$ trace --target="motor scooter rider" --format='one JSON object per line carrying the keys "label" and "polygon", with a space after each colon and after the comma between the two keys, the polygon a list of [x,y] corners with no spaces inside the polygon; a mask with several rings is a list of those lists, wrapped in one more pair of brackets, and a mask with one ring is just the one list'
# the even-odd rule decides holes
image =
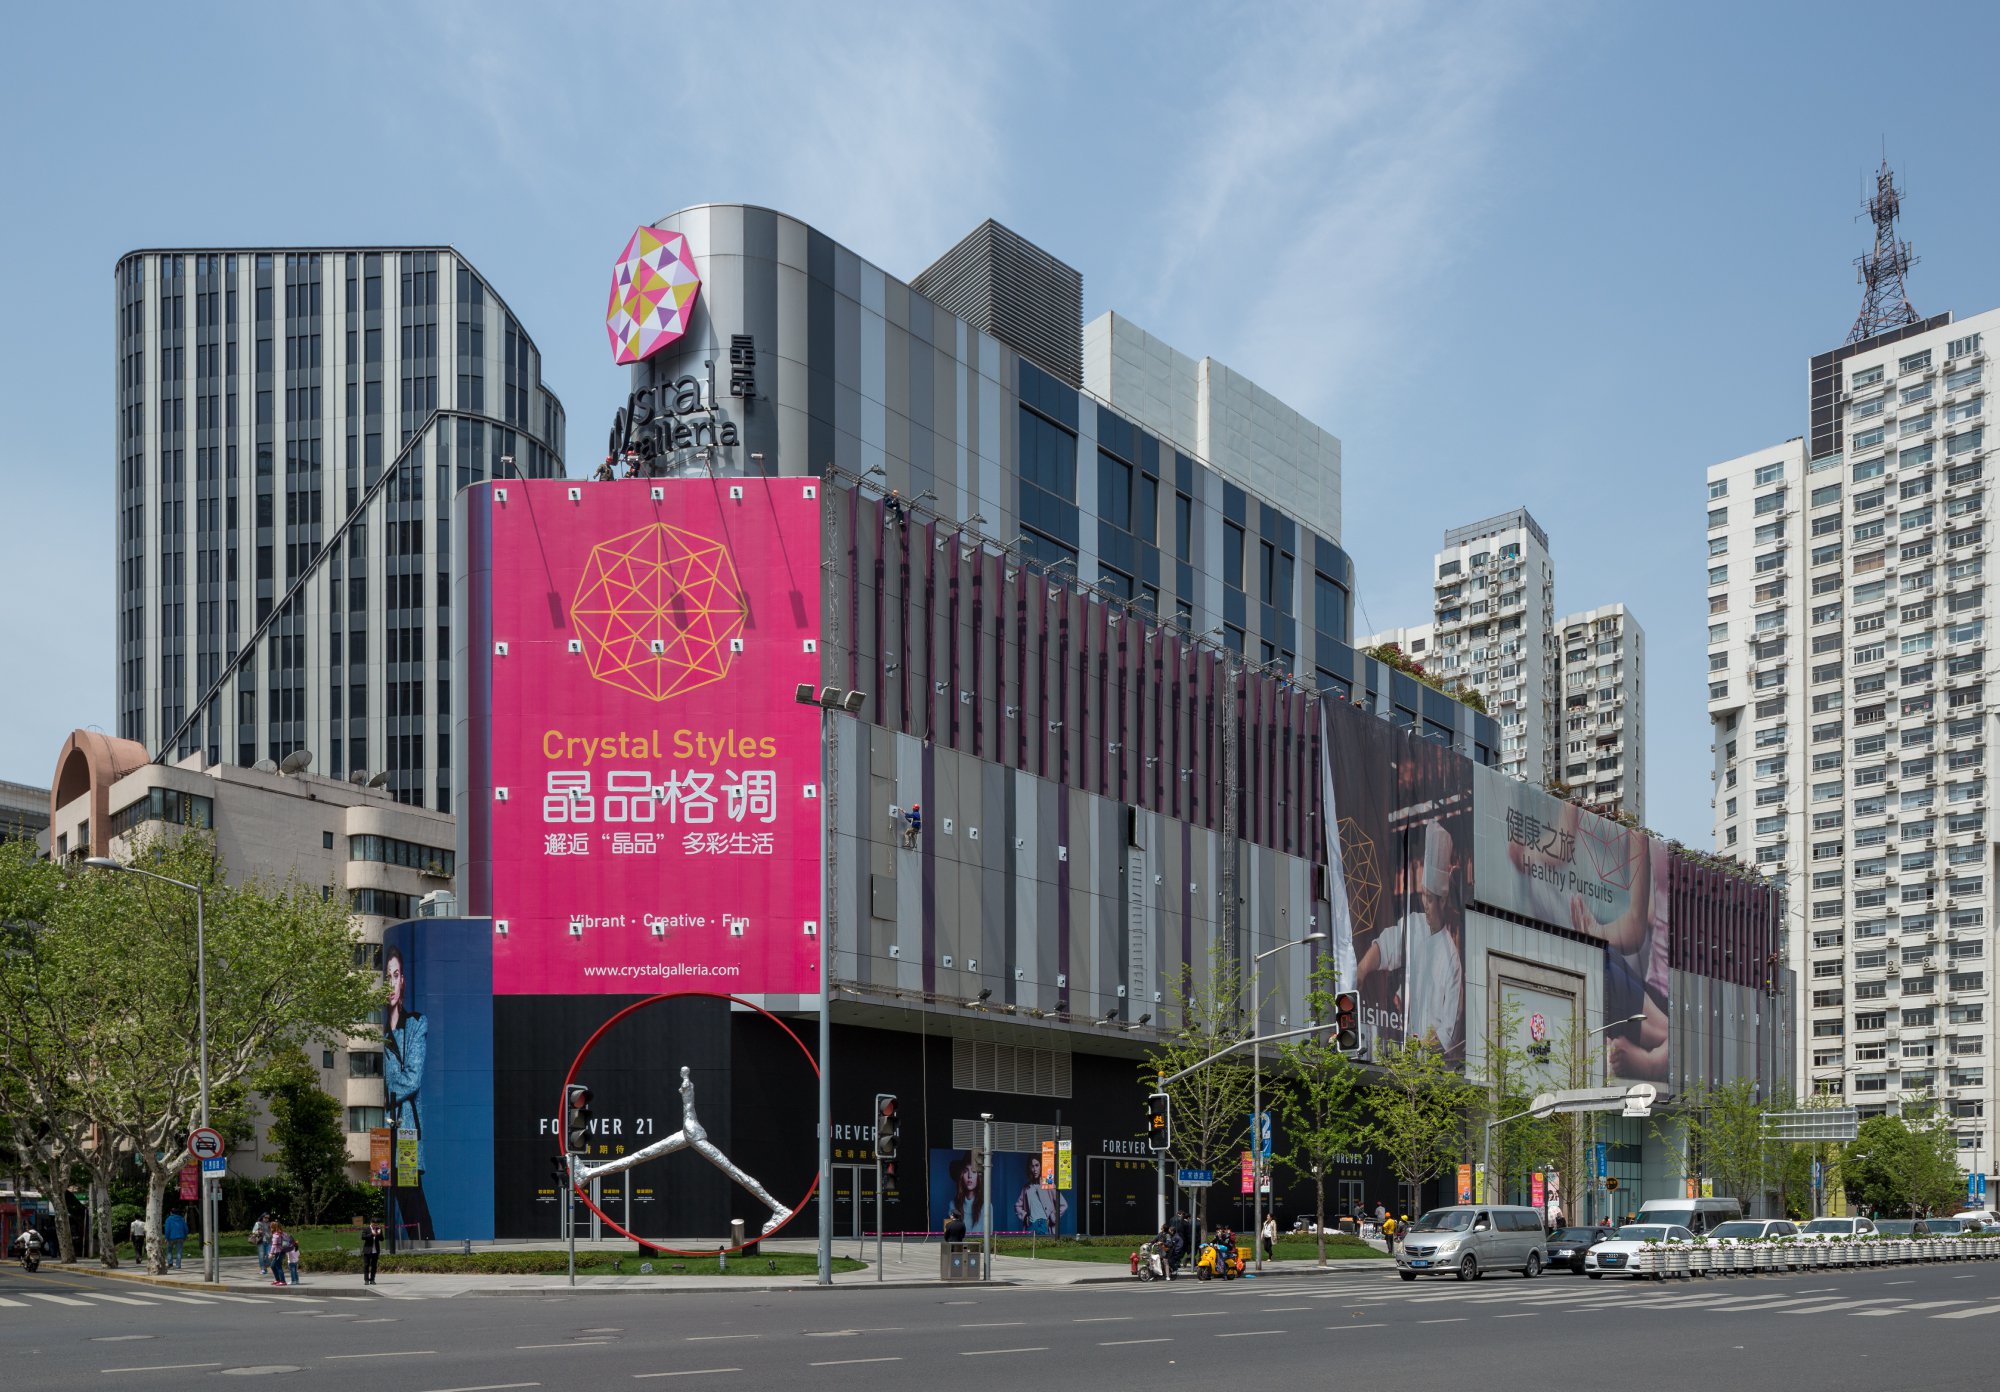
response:
{"label": "motor scooter rider", "polygon": [[17,1250],[17,1254],[26,1269],[32,1272],[36,1269],[42,1256],[44,1245],[40,1232],[32,1227],[27,1227],[17,1236],[13,1245]]}

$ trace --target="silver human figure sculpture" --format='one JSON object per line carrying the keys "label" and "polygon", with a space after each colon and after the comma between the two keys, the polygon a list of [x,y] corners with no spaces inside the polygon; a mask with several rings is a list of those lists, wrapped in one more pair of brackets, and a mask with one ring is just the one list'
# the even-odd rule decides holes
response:
{"label": "silver human figure sculpture", "polygon": [[693,1083],[689,1067],[682,1066],[680,1087],[683,1109],[683,1124],[680,1130],[639,1150],[598,1165],[587,1165],[572,1158],[573,1183],[580,1186],[599,1176],[622,1172],[648,1160],[691,1147],[772,1210],[772,1216],[761,1229],[761,1235],[767,1236],[792,1217],[792,1211],[782,1205],[752,1176],[737,1166],[711,1141],[696,1115]]}

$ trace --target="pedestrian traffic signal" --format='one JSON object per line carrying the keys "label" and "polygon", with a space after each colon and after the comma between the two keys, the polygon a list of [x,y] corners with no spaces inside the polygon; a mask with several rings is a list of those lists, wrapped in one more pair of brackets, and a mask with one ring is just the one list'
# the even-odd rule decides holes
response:
{"label": "pedestrian traffic signal", "polygon": [[1148,1105],[1147,1134],[1149,1149],[1154,1152],[1163,1154],[1171,1148],[1171,1129],[1170,1106],[1168,1095],[1162,1091],[1149,1094]]}
{"label": "pedestrian traffic signal", "polygon": [[587,1153],[591,1116],[590,1104],[593,1093],[586,1085],[569,1085],[566,1090],[566,1112],[564,1129],[566,1149],[571,1154]]}
{"label": "pedestrian traffic signal", "polygon": [[1336,992],[1334,1003],[1335,1022],[1330,1044],[1341,1053],[1357,1053],[1360,1048],[1358,993],[1351,991]]}
{"label": "pedestrian traffic signal", "polygon": [[874,1155],[878,1160],[891,1161],[897,1158],[899,1137],[898,1100],[896,1094],[878,1093],[875,1098]]}
{"label": "pedestrian traffic signal", "polygon": [[552,1178],[555,1185],[559,1190],[570,1187],[571,1179],[568,1159],[562,1153],[551,1157],[552,1173]]}

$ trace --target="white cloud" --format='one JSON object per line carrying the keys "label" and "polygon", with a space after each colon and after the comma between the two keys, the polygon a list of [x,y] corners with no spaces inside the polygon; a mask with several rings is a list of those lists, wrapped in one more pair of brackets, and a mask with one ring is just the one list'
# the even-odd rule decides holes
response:
{"label": "white cloud", "polygon": [[1498,108],[1529,59],[1527,37],[1539,24],[1539,10],[1517,6],[1461,10],[1387,0],[1358,8],[1311,7],[1259,28],[1192,94],[1200,138],[1169,156],[1184,173],[1173,185],[1183,190],[1158,219],[1161,247],[1136,259],[1161,267],[1141,314],[1187,351],[1224,358],[1303,411],[1325,413],[1364,356],[1383,358],[1425,287],[1479,231],[1479,211],[1500,152],[1492,146]]}

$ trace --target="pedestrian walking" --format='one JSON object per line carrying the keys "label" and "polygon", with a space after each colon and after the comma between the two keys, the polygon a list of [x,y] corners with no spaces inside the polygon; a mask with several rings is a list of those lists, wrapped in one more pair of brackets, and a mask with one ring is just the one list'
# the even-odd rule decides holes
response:
{"label": "pedestrian walking", "polygon": [[1277,1222],[1274,1214],[1267,1214],[1261,1232],[1265,1260],[1273,1260],[1275,1256],[1275,1244],[1277,1236]]}
{"label": "pedestrian walking", "polygon": [[1384,1205],[1379,1200],[1374,1209],[1375,1222],[1379,1230],[1388,1215],[1387,1211]]}
{"label": "pedestrian walking", "polygon": [[300,1284],[301,1251],[295,1237],[287,1233],[289,1241],[286,1254],[288,1266],[289,1284],[296,1286]]}
{"label": "pedestrian walking", "polygon": [[286,1282],[287,1259],[296,1246],[296,1241],[279,1220],[272,1219],[269,1225],[269,1269],[275,1286],[284,1286]]}
{"label": "pedestrian walking", "polygon": [[361,1251],[364,1267],[364,1285],[375,1285],[384,1234],[384,1230],[380,1221],[371,1219],[364,1229],[361,1242]]}
{"label": "pedestrian walking", "polygon": [[130,1225],[129,1234],[134,1250],[135,1261],[143,1259],[145,1242],[147,1235],[147,1227],[143,1217],[135,1217]]}
{"label": "pedestrian walking", "polygon": [[169,1214],[163,1224],[163,1235],[166,1245],[166,1263],[168,1269],[177,1270],[182,1268],[184,1246],[188,1231],[186,1219],[178,1210]]}
{"label": "pedestrian walking", "polygon": [[269,1213],[261,1213],[252,1228],[250,1236],[257,1249],[260,1276],[268,1276],[270,1267],[271,1217]]}

